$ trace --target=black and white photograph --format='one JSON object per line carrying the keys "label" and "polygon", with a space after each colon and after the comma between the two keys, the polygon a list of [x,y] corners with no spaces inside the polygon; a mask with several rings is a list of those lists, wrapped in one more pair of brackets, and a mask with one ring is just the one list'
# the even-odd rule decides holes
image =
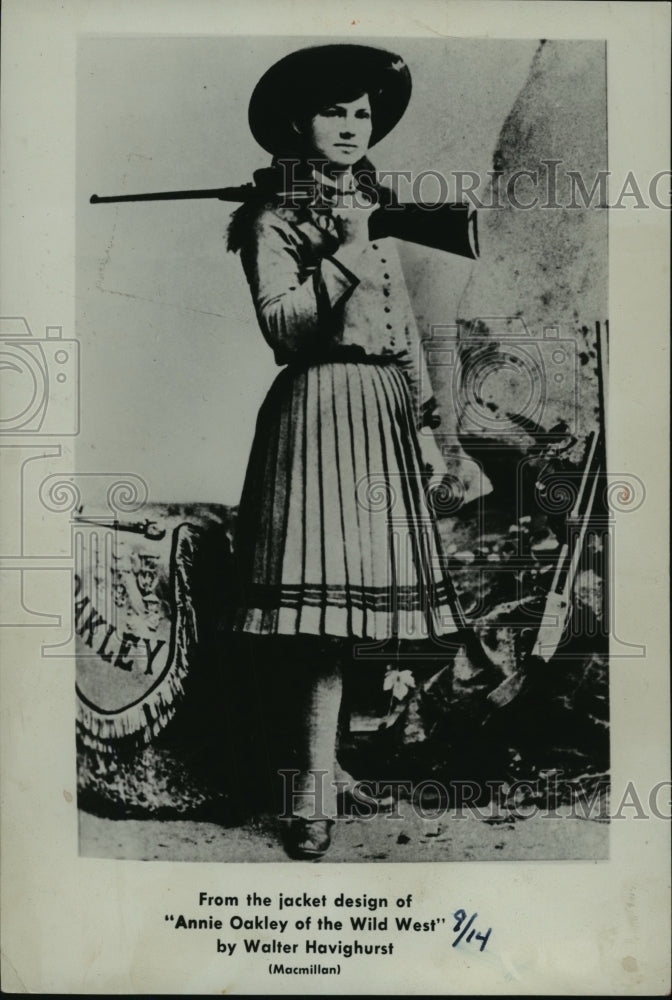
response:
{"label": "black and white photograph", "polygon": [[77,472],[98,467],[102,448],[110,473],[81,485],[75,512],[81,567],[75,578],[80,846],[84,855],[138,859],[408,861],[604,858],[608,855],[609,721],[608,649],[610,493],[604,431],[608,375],[606,45],[600,41],[405,39],[378,44],[284,38],[91,38],[81,39],[78,66],[77,287],[83,366],[81,407],[89,415],[76,443]]}
{"label": "black and white photograph", "polygon": [[350,6],[207,0],[6,0],[3,10],[0,140],[0,793],[2,989],[14,993],[157,995],[668,995],[670,921],[669,452],[670,6],[659,2],[369,0]]}

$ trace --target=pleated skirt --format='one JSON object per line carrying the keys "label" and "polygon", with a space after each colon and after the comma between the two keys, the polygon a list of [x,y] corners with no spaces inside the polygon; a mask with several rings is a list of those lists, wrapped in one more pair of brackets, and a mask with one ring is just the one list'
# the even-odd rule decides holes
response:
{"label": "pleated skirt", "polygon": [[406,378],[395,364],[338,361],[284,369],[275,380],[260,410],[241,499],[235,538],[241,597],[234,616],[234,630],[262,635],[314,635],[377,640],[394,639],[423,640],[457,631],[459,618],[454,591],[442,564],[438,528],[423,489],[421,455]]}

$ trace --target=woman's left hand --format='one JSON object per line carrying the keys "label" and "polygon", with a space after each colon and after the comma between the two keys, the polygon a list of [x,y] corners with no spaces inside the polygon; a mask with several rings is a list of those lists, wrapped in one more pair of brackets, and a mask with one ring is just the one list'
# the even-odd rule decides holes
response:
{"label": "woman's left hand", "polygon": [[440,479],[447,473],[447,466],[443,455],[437,444],[433,433],[429,433],[421,430],[418,436],[420,444],[422,459],[425,473],[433,479],[437,478]]}
{"label": "woman's left hand", "polygon": [[428,505],[437,517],[447,516],[456,513],[464,502],[464,492],[460,482],[449,470],[443,454],[436,443],[433,435],[421,432],[419,436],[423,466],[423,486]]}

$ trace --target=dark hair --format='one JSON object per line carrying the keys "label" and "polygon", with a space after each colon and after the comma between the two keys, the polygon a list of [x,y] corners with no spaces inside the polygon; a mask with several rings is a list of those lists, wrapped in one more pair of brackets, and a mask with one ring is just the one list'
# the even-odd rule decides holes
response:
{"label": "dark hair", "polygon": [[364,96],[368,96],[373,110],[377,99],[380,95],[379,87],[374,90],[365,86],[359,81],[337,81],[329,80],[324,82],[318,81],[316,87],[306,88],[307,92],[305,102],[302,102],[306,113],[313,115],[323,108],[334,104],[351,102]]}
{"label": "dark hair", "polygon": [[356,100],[369,93],[365,85],[360,81],[353,81],[345,80],[341,81],[327,80],[323,81],[317,80],[315,86],[306,89],[305,109],[314,114],[322,108],[337,103],[347,103]]}

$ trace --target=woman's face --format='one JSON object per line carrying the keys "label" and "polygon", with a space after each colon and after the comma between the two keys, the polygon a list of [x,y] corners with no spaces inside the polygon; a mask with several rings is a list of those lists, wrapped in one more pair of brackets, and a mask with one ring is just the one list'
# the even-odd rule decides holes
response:
{"label": "woman's face", "polygon": [[347,168],[358,162],[365,154],[369,146],[372,128],[370,101],[368,95],[365,94],[353,101],[333,103],[322,108],[314,115],[309,124],[308,137],[314,151],[332,167]]}

